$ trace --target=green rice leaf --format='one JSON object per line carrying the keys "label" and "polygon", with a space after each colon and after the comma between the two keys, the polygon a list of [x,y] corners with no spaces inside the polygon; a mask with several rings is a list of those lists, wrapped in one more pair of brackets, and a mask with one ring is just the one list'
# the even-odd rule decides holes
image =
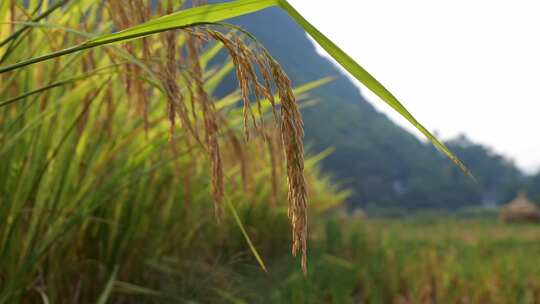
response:
{"label": "green rice leaf", "polygon": [[226,197],[225,196],[225,201],[227,205],[233,216],[233,217],[241,231],[252,253],[256,259],[262,269],[267,273],[267,269],[263,260],[258,252],[256,248],[253,244],[236,210],[236,209],[230,200]]}
{"label": "green rice leaf", "polygon": [[295,9],[285,0],[280,0],[280,7],[286,11],[304,30],[340,64],[344,68],[369,89],[408,121],[432,142],[432,144],[449,158],[464,172],[469,176],[474,178],[471,173],[461,161],[441,142],[434,136],[421,124],[413,116],[399,101],[395,96],[391,93],[376,79],[360,65],[316,28],[310,23]]}
{"label": "green rice leaf", "polygon": [[212,23],[235,17],[252,13],[278,4],[278,0],[239,0],[226,3],[201,6],[184,10],[152,20],[119,32],[102,35],[78,45],[58,51],[24,60],[15,64],[6,66],[0,68],[0,73],[11,71],[22,67],[65,55],[96,47],[143,37],[157,33],[175,29],[180,29],[197,25]]}

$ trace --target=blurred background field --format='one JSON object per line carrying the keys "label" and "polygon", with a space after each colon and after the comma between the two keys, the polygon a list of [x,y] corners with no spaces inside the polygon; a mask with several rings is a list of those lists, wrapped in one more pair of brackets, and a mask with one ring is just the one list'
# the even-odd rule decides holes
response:
{"label": "blurred background field", "polygon": [[[540,226],[533,224],[503,224],[493,217],[462,219],[451,216],[436,216],[430,215],[403,219],[329,219],[317,226],[317,232],[313,233],[310,269],[312,275],[305,279],[291,266],[281,261],[273,262],[270,268],[270,279],[265,276],[258,276],[259,281],[254,290],[268,290],[267,296],[258,299],[259,293],[243,297],[248,302],[263,302],[268,298],[277,303],[495,303],[538,303],[540,295],[540,266],[536,259],[540,253]],[[242,299],[242,293],[237,293],[238,299]]]}

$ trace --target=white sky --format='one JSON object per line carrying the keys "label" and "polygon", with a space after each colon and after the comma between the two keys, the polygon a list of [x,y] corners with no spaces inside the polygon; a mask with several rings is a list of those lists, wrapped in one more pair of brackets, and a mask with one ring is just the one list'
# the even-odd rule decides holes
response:
{"label": "white sky", "polygon": [[[463,132],[473,140],[487,145],[515,160],[518,166],[530,173],[540,167],[540,41],[540,0],[334,0],[330,1],[298,0],[289,0],[303,15],[341,47],[385,85],[429,130],[437,130],[443,140]],[[410,130],[409,124],[364,88],[362,92],[378,109],[388,114],[394,121]]]}

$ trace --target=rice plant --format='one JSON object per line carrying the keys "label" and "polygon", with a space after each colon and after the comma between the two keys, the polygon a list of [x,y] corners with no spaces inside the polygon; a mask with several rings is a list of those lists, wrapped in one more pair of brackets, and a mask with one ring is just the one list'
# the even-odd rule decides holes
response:
{"label": "rice plant", "polygon": [[[287,214],[291,227],[290,239],[293,255],[299,254],[303,273],[307,273],[308,206],[316,212],[340,203],[347,194],[339,191],[317,172],[316,159],[304,160],[303,127],[299,106],[309,88],[324,84],[325,80],[295,88],[281,67],[256,39],[241,29],[216,22],[273,6],[282,7],[347,69],[423,132],[440,149],[466,170],[452,154],[419,124],[393,96],[368,73],[313,27],[284,0],[241,0],[210,6],[194,1],[194,8],[183,8],[184,1],[157,2],[155,7],[142,0],[10,1],[0,3],[0,158],[0,303],[49,302],[53,303],[125,301],[187,301],[192,298],[226,296],[227,290],[208,292],[209,287],[193,291],[191,286],[202,277],[211,281],[226,282],[217,268],[224,259],[234,264],[239,248],[236,239],[244,241],[261,268],[266,269],[264,257],[277,247],[260,245],[268,238],[260,238],[249,229],[272,221],[276,233],[282,230],[282,215]],[[240,89],[222,98],[215,98],[214,91],[225,76],[233,70]],[[214,57],[225,52],[230,60],[222,65],[212,64]],[[166,289],[175,284],[174,292]],[[223,224],[214,226],[214,219]],[[288,236],[281,232],[276,238]]]}
{"label": "rice plant", "polygon": [[[1,75],[0,154],[2,159],[0,173],[0,303],[47,301],[55,303],[124,300],[135,294],[161,300],[179,300],[162,290],[169,272],[162,264],[185,268],[184,258],[208,265],[216,264],[196,255],[220,258],[231,245],[230,255],[246,248],[246,243],[233,247],[235,237],[215,229],[214,217],[223,222],[220,226],[230,227],[251,245],[252,252],[261,265],[267,248],[250,229],[262,223],[244,223],[246,209],[270,207],[272,217],[287,213],[282,203],[289,199],[293,230],[291,240],[295,251],[302,252],[305,265],[307,191],[311,193],[313,211],[342,202],[344,196],[322,179],[314,167],[317,158],[305,163],[308,174],[304,175],[302,129],[297,100],[305,99],[309,89],[329,81],[323,80],[293,89],[286,75],[265,49],[241,30],[215,25],[172,31],[124,44],[75,53]],[[88,29],[107,31],[126,28],[179,9],[183,3],[172,1],[152,8],[142,1],[96,3],[89,1],[47,3],[30,1],[27,6],[13,1],[1,3],[0,18],[10,21],[1,27],[2,47],[0,51],[2,64],[20,61],[39,53],[53,52],[65,45],[74,45],[93,36]],[[240,89],[225,97],[214,100],[214,90],[231,69],[236,71]],[[222,65],[210,64],[219,53],[228,53],[230,60]],[[316,188],[306,189],[306,177]],[[182,284],[190,285],[190,279],[182,279]]]}

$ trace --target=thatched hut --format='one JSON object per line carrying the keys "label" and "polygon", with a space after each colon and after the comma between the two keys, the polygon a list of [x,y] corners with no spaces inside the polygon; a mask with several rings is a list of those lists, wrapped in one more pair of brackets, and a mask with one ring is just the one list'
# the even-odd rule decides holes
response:
{"label": "thatched hut", "polygon": [[500,214],[500,219],[506,222],[533,221],[540,221],[540,208],[530,201],[529,201],[524,192],[520,192],[517,197],[502,208]]}

